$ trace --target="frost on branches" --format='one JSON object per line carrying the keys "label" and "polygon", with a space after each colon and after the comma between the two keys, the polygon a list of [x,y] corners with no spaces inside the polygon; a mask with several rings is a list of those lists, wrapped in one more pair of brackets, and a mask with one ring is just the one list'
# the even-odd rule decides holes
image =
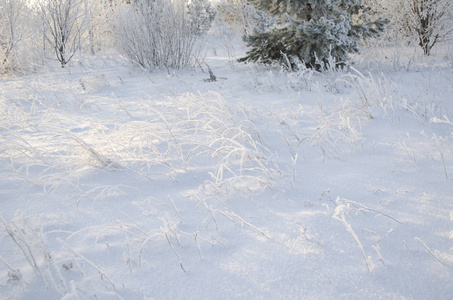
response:
{"label": "frost on branches", "polygon": [[264,31],[254,30],[253,34],[244,37],[250,49],[246,57],[239,59],[240,62],[257,61],[264,63],[280,63],[287,64],[289,58],[293,62],[297,60],[303,61],[307,67],[319,69],[321,65],[329,64],[329,57],[340,63],[344,63],[348,57],[348,53],[358,51],[358,42],[362,39],[381,34],[387,22],[380,19],[372,21],[366,20],[368,10],[361,0],[248,0],[255,7],[273,17],[277,17],[278,21],[268,29]]}

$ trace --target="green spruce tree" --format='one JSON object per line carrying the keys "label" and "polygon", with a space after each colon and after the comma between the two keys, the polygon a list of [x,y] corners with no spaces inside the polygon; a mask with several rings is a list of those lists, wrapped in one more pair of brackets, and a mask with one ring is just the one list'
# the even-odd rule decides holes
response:
{"label": "green spruce tree", "polygon": [[284,63],[297,59],[304,62],[308,67],[319,69],[322,64],[329,63],[329,58],[333,57],[337,63],[344,63],[347,59],[349,53],[358,51],[358,44],[361,39],[378,35],[383,31],[387,22],[383,20],[370,20],[368,10],[363,4],[363,0],[248,0],[251,4],[271,17],[275,17],[279,20],[265,31],[254,30],[253,34],[243,37],[251,49],[247,53],[246,57],[239,59],[240,62],[257,61],[264,63]]}

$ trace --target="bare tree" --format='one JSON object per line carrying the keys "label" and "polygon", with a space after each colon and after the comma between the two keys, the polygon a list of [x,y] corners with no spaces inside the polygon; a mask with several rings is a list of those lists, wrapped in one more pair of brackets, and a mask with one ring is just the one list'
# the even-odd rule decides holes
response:
{"label": "bare tree", "polygon": [[123,0],[86,0],[86,14],[89,20],[89,28],[87,34],[89,41],[89,50],[92,55],[104,47],[113,46],[113,31],[114,17],[117,9],[123,2]]}
{"label": "bare tree", "polygon": [[14,60],[16,53],[18,50],[18,46],[24,39],[28,31],[24,23],[24,18],[26,7],[24,0],[2,0],[0,3],[0,72],[6,72],[16,67],[16,64]]}
{"label": "bare tree", "polygon": [[441,40],[453,32],[453,15],[451,2],[448,0],[410,0],[404,2],[406,15],[405,22],[409,29],[415,33],[418,39],[418,43],[423,50],[425,55],[430,55],[431,49]]}
{"label": "bare tree", "polygon": [[245,0],[220,0],[217,5],[217,8],[219,12],[219,17],[220,21],[226,25],[231,29],[239,33],[248,35],[252,33],[255,27],[261,26],[259,18],[266,18],[270,20],[272,19],[265,14],[266,13],[261,12],[256,9]]}
{"label": "bare tree", "polygon": [[40,6],[43,20],[45,38],[53,47],[57,58],[61,64],[63,69],[81,47],[81,40],[83,35],[87,29],[88,25],[86,13],[86,2],[82,0],[43,0]]}

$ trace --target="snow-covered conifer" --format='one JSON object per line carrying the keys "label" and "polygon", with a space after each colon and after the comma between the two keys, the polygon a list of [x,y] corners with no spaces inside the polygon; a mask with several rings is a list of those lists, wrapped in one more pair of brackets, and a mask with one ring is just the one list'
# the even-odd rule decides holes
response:
{"label": "snow-covered conifer", "polygon": [[286,63],[288,59],[294,58],[304,62],[308,67],[319,68],[321,64],[327,64],[333,58],[338,62],[344,62],[347,58],[349,52],[358,52],[358,43],[361,39],[378,34],[384,30],[386,22],[382,20],[367,21],[364,17],[367,11],[362,0],[249,0],[257,9],[266,13],[270,16],[278,18],[277,22],[265,31],[256,31],[252,34],[244,37],[246,41],[251,48],[247,53],[246,57],[240,59],[241,62],[258,61],[265,63]]}

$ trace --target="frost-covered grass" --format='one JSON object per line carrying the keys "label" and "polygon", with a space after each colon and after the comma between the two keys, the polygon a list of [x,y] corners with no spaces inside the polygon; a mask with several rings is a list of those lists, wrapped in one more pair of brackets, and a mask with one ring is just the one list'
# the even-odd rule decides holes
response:
{"label": "frost-covered grass", "polygon": [[15,299],[224,299],[387,298],[448,299],[453,292],[453,115],[453,72],[450,61],[441,54],[428,59],[417,57],[400,69],[385,60],[371,67],[357,58],[355,67],[342,71],[328,70],[321,74],[305,68],[296,73],[272,67],[236,64],[227,48],[223,58],[220,45],[205,60],[218,80],[208,82],[209,74],[198,69],[149,73],[126,67],[119,58],[97,56],[74,62],[66,69],[55,68],[35,75],[0,79],[0,298]]}

